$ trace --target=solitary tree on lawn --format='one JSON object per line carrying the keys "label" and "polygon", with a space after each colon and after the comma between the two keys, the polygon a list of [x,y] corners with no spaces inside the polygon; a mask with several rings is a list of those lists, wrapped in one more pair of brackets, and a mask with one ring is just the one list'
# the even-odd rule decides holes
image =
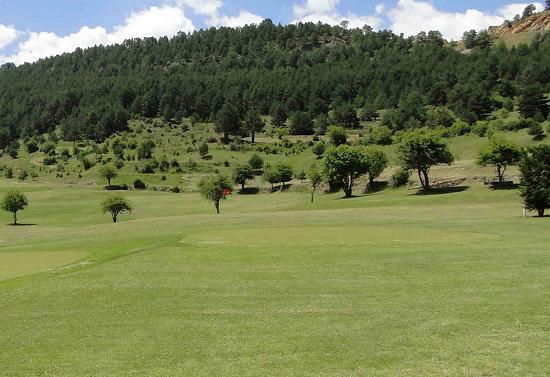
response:
{"label": "solitary tree on lawn", "polygon": [[115,167],[111,165],[104,165],[100,170],[100,176],[107,180],[108,183],[108,187],[111,187],[111,180],[116,178],[118,175],[117,171]]}
{"label": "solitary tree on lawn", "polygon": [[487,147],[480,152],[477,159],[477,164],[481,166],[488,166],[490,165],[495,167],[495,172],[499,182],[502,183],[504,179],[504,175],[508,166],[516,165],[520,160],[521,156],[521,152],[520,148],[513,144],[503,140],[492,140]]}
{"label": "solitary tree on lawn", "polygon": [[540,146],[531,147],[521,160],[519,164],[521,175],[520,193],[523,198],[526,208],[530,210],[536,210],[540,217],[544,216],[545,210],[550,208],[550,145],[538,145]]}
{"label": "solitary tree on lawn", "polygon": [[314,196],[317,189],[322,183],[323,181],[323,177],[320,171],[319,171],[316,166],[312,167],[308,173],[308,178],[310,182],[311,188],[311,203],[315,202],[314,201]]}
{"label": "solitary tree on lawn", "polygon": [[398,149],[398,152],[403,168],[411,170],[416,170],[422,186],[423,190],[429,190],[430,186],[429,173],[431,168],[436,165],[445,164],[449,165],[453,163],[454,159],[446,144],[433,134],[427,134],[416,131],[408,134],[404,139]]}
{"label": "solitary tree on lawn", "polygon": [[367,156],[363,147],[357,146],[349,146],[344,144],[337,147],[330,147],[325,153],[323,160],[323,173],[328,182],[337,182],[342,186],[346,198],[351,198],[354,184],[357,179],[368,172],[368,165]]}
{"label": "solitary tree on lawn", "polygon": [[28,206],[29,202],[25,195],[18,191],[9,191],[4,197],[1,203],[1,207],[4,211],[12,213],[13,219],[13,225],[17,225],[17,213],[22,210],[23,210]]}
{"label": "solitary tree on lawn", "polygon": [[220,214],[220,204],[221,200],[225,199],[228,193],[233,190],[233,186],[228,178],[220,175],[215,175],[217,176],[207,177],[202,179],[199,184],[199,187],[201,194],[204,198],[213,202],[216,210],[217,214]]}
{"label": "solitary tree on lawn", "polygon": [[126,198],[121,195],[112,195],[103,201],[101,205],[104,213],[110,213],[112,217],[113,223],[117,223],[118,217],[121,213],[129,212],[133,211],[131,205]]}

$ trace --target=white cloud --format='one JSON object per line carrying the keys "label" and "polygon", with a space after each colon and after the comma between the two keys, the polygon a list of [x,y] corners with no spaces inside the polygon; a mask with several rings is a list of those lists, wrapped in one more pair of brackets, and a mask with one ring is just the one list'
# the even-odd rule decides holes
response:
{"label": "white cloud", "polygon": [[195,13],[212,17],[218,15],[219,10],[222,5],[222,0],[176,0],[177,5],[182,8],[188,8],[192,9]]}
{"label": "white cloud", "polygon": [[139,12],[131,13],[123,24],[114,27],[110,33],[103,27],[93,27],[84,26],[77,32],[64,36],[60,36],[51,32],[30,32],[27,39],[19,44],[17,50],[13,55],[6,57],[0,57],[0,62],[12,62],[16,64],[21,64],[27,62],[33,62],[41,58],[73,51],[78,47],[85,48],[101,44],[108,45],[122,42],[127,39],[134,38],[172,36],[181,31],[190,31],[194,29],[193,23],[185,15],[182,8],[174,6],[155,6]]}
{"label": "white cloud", "polygon": [[391,23],[390,28],[396,33],[402,33],[408,36],[415,35],[421,31],[425,31],[436,30],[441,32],[445,38],[450,39],[457,40],[461,38],[464,31],[474,29],[478,30],[503,23],[504,19],[502,16],[489,14],[473,9],[467,10],[463,13],[456,13],[444,12],[437,9],[430,3],[425,1],[411,0],[399,0],[396,6],[388,12],[388,17]]}
{"label": "white cloud", "polygon": [[538,1],[534,3],[516,3],[508,4],[502,7],[496,12],[500,15],[506,19],[511,20],[516,14],[522,15],[524,9],[530,4],[535,5],[537,11],[541,11],[545,9],[544,5]]}
{"label": "white cloud", "polygon": [[377,4],[375,8],[376,13],[378,14],[382,14],[385,10],[385,5],[383,4]]}
{"label": "white cloud", "polygon": [[234,16],[228,16],[224,15],[218,16],[213,16],[210,21],[211,25],[216,26],[238,27],[248,25],[261,23],[264,19],[263,17],[253,14],[247,11],[241,11],[238,15]]}
{"label": "white cloud", "polygon": [[12,26],[6,26],[2,24],[0,24],[0,49],[1,49],[9,45],[15,41],[18,37],[18,33],[14,27]]}
{"label": "white cloud", "polygon": [[348,21],[351,28],[359,28],[367,24],[377,29],[381,26],[382,21],[379,17],[358,15],[351,12],[344,14],[340,13],[337,7],[339,6],[340,0],[306,0],[306,2],[301,5],[296,4],[294,7],[294,15],[296,19],[294,22],[320,22],[333,25],[337,25],[344,21]]}

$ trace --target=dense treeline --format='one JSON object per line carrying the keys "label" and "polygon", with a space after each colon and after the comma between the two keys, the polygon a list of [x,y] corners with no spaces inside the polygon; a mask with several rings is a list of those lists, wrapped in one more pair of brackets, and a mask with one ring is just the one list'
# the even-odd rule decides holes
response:
{"label": "dense treeline", "polygon": [[438,32],[422,33],[415,37],[404,38],[389,31],[374,32],[368,27],[352,30],[320,24],[275,25],[267,20],[256,26],[202,30],[189,34],[182,33],[174,38],[130,40],[121,45],[96,47],[19,66],[7,64],[0,68],[0,148],[4,148],[17,138],[46,133],[58,127],[66,140],[89,138],[100,140],[126,127],[128,119],[139,116],[150,118],[159,116],[176,121],[184,117],[213,121],[227,134],[240,133],[240,123],[252,109],[257,113],[273,115],[275,125],[289,118],[307,119],[307,128],[315,120],[323,121],[330,112],[345,127],[357,127],[356,113],[367,119],[376,117],[379,109],[396,109],[386,116],[385,123],[393,130],[418,127],[426,122],[426,105],[446,106],[469,123],[482,119],[492,110],[520,97],[531,116],[548,116],[548,107],[543,94],[550,89],[550,35],[536,38],[530,46],[478,48],[466,55],[447,45]]}

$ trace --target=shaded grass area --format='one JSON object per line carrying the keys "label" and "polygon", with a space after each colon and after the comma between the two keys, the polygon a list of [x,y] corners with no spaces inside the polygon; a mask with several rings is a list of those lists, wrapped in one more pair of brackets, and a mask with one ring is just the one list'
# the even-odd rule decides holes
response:
{"label": "shaded grass area", "polygon": [[[438,195],[412,195],[407,190],[387,190],[342,201],[341,194],[319,195],[312,206],[307,193],[279,192],[268,195],[235,195],[222,204],[222,216],[214,216],[212,206],[195,195],[176,195],[146,192],[127,193],[137,210],[114,226],[99,209],[99,201],[106,193],[96,190],[46,187],[30,193],[31,207],[22,213],[22,220],[38,224],[27,228],[0,227],[0,260],[12,259],[12,265],[30,265],[49,253],[59,252],[79,257],[77,261],[60,261],[53,271],[45,272],[0,282],[0,362],[5,376],[52,375],[59,376],[276,375],[429,376],[544,375],[550,350],[550,299],[550,238],[547,219],[521,218],[521,203],[515,191],[495,191],[474,184],[468,190]],[[1,220],[6,224],[10,217],[2,215]]]}

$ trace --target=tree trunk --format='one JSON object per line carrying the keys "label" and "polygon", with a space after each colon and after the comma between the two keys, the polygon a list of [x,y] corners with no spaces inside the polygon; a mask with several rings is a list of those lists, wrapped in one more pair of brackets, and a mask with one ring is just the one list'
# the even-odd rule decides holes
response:
{"label": "tree trunk", "polygon": [[545,209],[546,208],[538,208],[537,210],[538,214],[538,217],[544,217]]}
{"label": "tree trunk", "polygon": [[427,190],[429,190],[430,186],[429,176],[428,175],[428,171],[427,173],[426,171],[422,173],[424,174],[425,188]]}
{"label": "tree trunk", "polygon": [[215,201],[215,206],[217,214],[220,214],[220,201],[218,200],[219,201]]}
{"label": "tree trunk", "polygon": [[13,224],[16,225],[17,225],[17,212],[13,212]]}
{"label": "tree trunk", "polygon": [[418,174],[423,190],[426,191],[429,189],[429,183],[428,172],[424,170],[420,169],[417,170]]}
{"label": "tree trunk", "polygon": [[503,182],[503,174],[501,170],[501,166],[499,165],[497,165],[496,168],[498,180],[501,185]]}
{"label": "tree trunk", "polygon": [[113,223],[117,223],[117,214],[113,213],[112,212],[112,217]]}
{"label": "tree trunk", "polygon": [[246,190],[245,189],[245,184],[243,183],[241,184],[242,188],[242,191]]}
{"label": "tree trunk", "polygon": [[352,197],[353,185],[353,179],[350,177],[349,176],[345,182],[343,182],[343,188],[345,195],[346,198],[350,198]]}
{"label": "tree trunk", "polygon": [[311,203],[315,202],[314,201],[315,187],[312,189],[311,196]]}
{"label": "tree trunk", "polygon": [[108,187],[111,187],[111,179],[108,179]]}
{"label": "tree trunk", "polygon": [[255,142],[255,131],[252,131],[251,134],[251,139],[253,145]]}

